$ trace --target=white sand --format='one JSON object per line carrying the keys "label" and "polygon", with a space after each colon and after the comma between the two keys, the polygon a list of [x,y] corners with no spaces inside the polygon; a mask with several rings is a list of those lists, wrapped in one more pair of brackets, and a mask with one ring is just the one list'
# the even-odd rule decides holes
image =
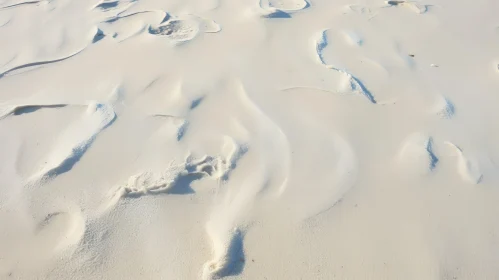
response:
{"label": "white sand", "polygon": [[432,0],[424,1],[340,0],[114,0],[110,1],[42,0],[0,0],[0,279],[393,279],[398,280],[499,279],[499,68],[499,0]]}

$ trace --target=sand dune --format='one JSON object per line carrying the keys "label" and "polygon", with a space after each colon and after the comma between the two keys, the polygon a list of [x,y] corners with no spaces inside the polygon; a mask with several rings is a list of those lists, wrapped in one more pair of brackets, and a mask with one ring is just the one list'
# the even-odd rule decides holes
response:
{"label": "sand dune", "polygon": [[0,0],[0,99],[0,279],[397,279],[498,279],[498,158],[499,83],[497,58],[499,1],[426,1],[230,0],[49,0]]}

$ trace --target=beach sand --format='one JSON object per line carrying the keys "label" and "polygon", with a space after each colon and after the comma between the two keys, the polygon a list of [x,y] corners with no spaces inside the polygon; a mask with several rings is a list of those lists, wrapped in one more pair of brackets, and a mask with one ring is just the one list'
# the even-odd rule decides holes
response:
{"label": "beach sand", "polygon": [[499,279],[499,22],[499,0],[432,0],[422,1],[338,0],[87,0],[0,0],[0,271],[0,279],[337,279],[412,280]]}

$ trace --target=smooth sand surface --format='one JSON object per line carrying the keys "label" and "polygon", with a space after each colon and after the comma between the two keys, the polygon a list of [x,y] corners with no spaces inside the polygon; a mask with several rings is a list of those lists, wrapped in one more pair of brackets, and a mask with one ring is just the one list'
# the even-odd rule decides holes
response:
{"label": "smooth sand surface", "polygon": [[0,247],[0,279],[375,279],[413,280],[499,279],[499,0],[434,0],[422,1],[340,0],[86,0],[0,0]]}

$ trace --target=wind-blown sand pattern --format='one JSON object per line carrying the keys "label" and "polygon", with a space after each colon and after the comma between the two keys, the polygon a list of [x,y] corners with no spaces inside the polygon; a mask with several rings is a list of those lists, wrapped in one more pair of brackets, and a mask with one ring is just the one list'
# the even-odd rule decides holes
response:
{"label": "wind-blown sand pattern", "polygon": [[335,71],[341,74],[343,81],[340,86],[340,92],[343,93],[347,92],[351,92],[363,95],[372,103],[375,104],[377,103],[374,97],[360,81],[350,73],[343,69],[336,68],[335,66],[327,64],[324,60],[323,55],[324,49],[328,46],[328,41],[326,33],[328,30],[326,29],[319,32],[315,41],[316,52],[319,62],[327,68]]}
{"label": "wind-blown sand pattern", "polygon": [[499,1],[385,0],[341,1],[319,0],[0,0],[0,163],[0,279],[290,279],[381,279],[394,280],[499,279],[499,188],[499,128],[498,21]]}
{"label": "wind-blown sand pattern", "polygon": [[112,38],[120,42],[143,33],[147,30],[147,25],[154,25],[159,24],[169,19],[170,15],[163,11],[156,10],[158,11],[145,11],[122,15],[120,14],[105,21],[98,26],[104,30],[106,34],[112,35]]}
{"label": "wind-blown sand pattern", "polygon": [[437,156],[433,153],[433,139],[423,134],[415,133],[408,137],[401,149],[400,154],[400,160],[404,163],[404,167],[407,171],[411,171],[421,175],[423,175],[429,172],[434,171],[437,166],[438,160]]}
{"label": "wind-blown sand pattern", "polygon": [[41,109],[56,108],[60,108],[68,106],[70,104],[59,103],[61,104],[53,103],[48,103],[46,104],[35,104],[13,105],[0,105],[0,120],[7,117],[11,115],[18,115],[32,112]]}
{"label": "wind-blown sand pattern", "polygon": [[47,156],[44,166],[35,174],[31,177],[30,181],[35,182],[41,179],[57,176],[70,170],[79,160],[90,146],[100,132],[112,123],[116,116],[111,106],[106,104],[94,103],[90,103],[82,117],[59,136],[55,142],[53,149]]}
{"label": "wind-blown sand pattern", "polygon": [[449,119],[453,117],[455,113],[455,107],[453,103],[448,99],[442,96],[438,96],[435,102],[433,112],[441,118],[444,119]]}
{"label": "wind-blown sand pattern", "polygon": [[482,181],[483,175],[480,170],[480,168],[477,162],[473,160],[466,157],[462,149],[454,144],[449,142],[445,143],[454,148],[458,158],[457,163],[457,170],[460,176],[463,180],[468,182],[472,184],[477,184]]}
{"label": "wind-blown sand pattern", "polygon": [[0,11],[2,9],[7,9],[16,7],[24,5],[30,5],[37,4],[43,1],[23,1],[25,2],[14,3],[16,4],[11,4],[3,6],[0,7]]}
{"label": "wind-blown sand pattern", "polygon": [[107,1],[102,1],[94,6],[93,9],[101,12],[108,13],[115,13],[119,14],[123,12],[124,12],[138,2],[134,0],[128,1],[118,1],[120,0],[113,1],[109,1],[105,0]]}
{"label": "wind-blown sand pattern", "polygon": [[72,54],[58,58],[50,60],[40,61],[28,63],[17,66],[14,67],[4,71],[5,72],[0,73],[0,78],[1,78],[7,75],[26,68],[40,66],[47,64],[50,64],[63,61],[72,57],[76,55],[82,51],[83,50],[80,50]]}
{"label": "wind-blown sand pattern", "polygon": [[[246,212],[256,203],[260,200],[258,195],[264,193],[273,194],[280,197],[286,189],[290,165],[289,143],[281,128],[251,100],[244,86],[240,80],[231,81],[230,89],[235,91],[236,95],[244,110],[250,115],[252,120],[257,126],[256,136],[260,140],[248,151],[250,152],[254,149],[262,151],[258,168],[249,176],[237,187],[228,180],[225,193],[222,189],[221,204],[214,209],[206,226],[207,232],[212,244],[213,258],[204,264],[202,274],[202,279],[217,279],[236,274],[244,265],[244,257],[243,241],[246,230],[250,227],[246,221],[247,216]],[[236,149],[233,143],[230,154],[242,155],[247,150]],[[267,156],[266,153],[271,153],[275,155],[279,155],[278,160]],[[263,140],[260,135],[268,135],[270,139]],[[271,191],[268,190],[269,185],[274,185],[275,189]],[[236,163],[233,159],[231,166],[236,167]]]}
{"label": "wind-blown sand pattern", "polygon": [[35,231],[38,238],[47,240],[49,235],[53,235],[49,238],[53,240],[54,244],[48,244],[51,248],[52,252],[55,253],[66,250],[77,245],[83,237],[85,230],[85,221],[80,213],[55,212],[47,214],[43,221],[40,222],[36,227]]}
{"label": "wind-blown sand pattern", "polygon": [[358,33],[351,31],[344,31],[343,33],[345,37],[345,38],[351,45],[356,46],[361,46],[363,43],[363,39]]}

